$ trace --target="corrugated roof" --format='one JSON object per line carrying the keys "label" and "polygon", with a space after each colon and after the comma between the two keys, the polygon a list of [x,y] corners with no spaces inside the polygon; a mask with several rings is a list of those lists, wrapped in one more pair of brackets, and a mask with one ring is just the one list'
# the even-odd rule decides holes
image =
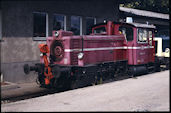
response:
{"label": "corrugated roof", "polygon": [[169,14],[156,13],[156,12],[142,10],[130,8],[123,7],[119,7],[120,11],[121,11],[134,14],[136,15],[150,17],[164,19],[168,19],[169,21]]}

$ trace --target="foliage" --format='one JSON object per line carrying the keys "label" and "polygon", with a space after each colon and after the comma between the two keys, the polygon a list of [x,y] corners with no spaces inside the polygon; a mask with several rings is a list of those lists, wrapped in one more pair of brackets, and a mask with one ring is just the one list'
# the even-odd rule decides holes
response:
{"label": "foliage", "polygon": [[131,8],[139,9],[143,10],[154,11],[152,12],[167,13],[168,15],[169,11],[169,0],[132,0],[132,1],[124,3],[125,4],[120,4],[120,6]]}

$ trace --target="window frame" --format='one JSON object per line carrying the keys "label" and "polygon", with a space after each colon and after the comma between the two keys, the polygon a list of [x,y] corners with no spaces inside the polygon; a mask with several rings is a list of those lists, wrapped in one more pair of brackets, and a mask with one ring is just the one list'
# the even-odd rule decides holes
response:
{"label": "window frame", "polygon": [[[64,29],[62,30],[66,31],[66,15],[57,13],[53,13],[53,20],[55,15],[64,16]],[[53,24],[54,26],[54,23]]]}
{"label": "window frame", "polygon": [[[153,31],[149,29],[148,31],[147,29],[148,35],[148,37],[149,45],[152,46],[154,38],[153,40],[154,36],[153,38]],[[150,39],[150,30],[151,32],[151,42]]]}
{"label": "window frame", "polygon": [[[44,12],[42,12],[34,11],[32,14],[33,18],[32,16],[33,20],[33,32],[32,36],[34,41],[45,41],[46,39],[49,35],[48,33],[50,32],[48,32],[49,28],[48,25],[49,27],[48,17],[48,13]],[[46,16],[46,36],[44,37],[39,37],[41,36],[37,37],[34,37],[34,13],[36,13],[45,14]]]}
{"label": "window frame", "polygon": [[[95,30],[100,28],[104,28],[106,32],[107,27],[106,29],[106,25],[100,25],[92,28],[92,33],[96,34],[100,34],[101,33],[97,33]],[[103,33],[105,32],[100,32]]]}
{"label": "window frame", "polygon": [[[77,35],[83,35],[82,28],[82,17],[81,16],[71,15],[70,18],[70,30],[71,28],[71,20],[72,16],[79,17],[80,21],[79,25],[80,23],[80,25],[79,29],[80,27],[80,33]],[[75,35],[73,31],[72,31],[75,36],[76,34]]]}
{"label": "window frame", "polygon": [[134,28],[132,26],[124,25],[120,25],[118,29],[120,32],[119,28],[122,27],[124,27],[127,31],[127,27],[128,28],[132,29],[132,39],[130,40],[128,40],[126,36],[123,34],[126,40],[126,42],[130,42],[134,40]]}
{"label": "window frame", "polygon": [[[144,28],[137,28],[137,43],[142,44],[147,44],[149,39],[148,34],[148,30]],[[146,42],[143,42],[139,41],[139,29],[142,29],[147,31],[147,38]]]}
{"label": "window frame", "polygon": [[[87,19],[93,19],[94,21],[94,26],[96,23],[96,18],[94,17],[87,17],[85,18],[86,22],[86,36],[87,34]],[[91,30],[91,32],[92,32],[92,31]]]}

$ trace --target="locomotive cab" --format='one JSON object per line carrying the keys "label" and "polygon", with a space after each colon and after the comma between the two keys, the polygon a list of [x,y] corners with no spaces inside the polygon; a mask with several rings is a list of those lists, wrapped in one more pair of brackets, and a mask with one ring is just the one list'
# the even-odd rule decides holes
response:
{"label": "locomotive cab", "polygon": [[154,32],[155,26],[146,24],[134,23],[117,23],[115,26],[115,33],[121,33],[125,36],[126,42],[125,44],[127,48],[127,52],[126,53],[128,61],[129,69],[133,74],[145,73],[149,72],[154,71],[155,67],[155,52],[153,36],[154,38]]}

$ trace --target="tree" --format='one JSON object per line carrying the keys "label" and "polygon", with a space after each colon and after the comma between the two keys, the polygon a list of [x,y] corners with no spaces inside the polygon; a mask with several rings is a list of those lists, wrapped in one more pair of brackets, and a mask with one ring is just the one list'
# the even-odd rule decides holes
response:
{"label": "tree", "polygon": [[119,5],[121,6],[131,8],[139,9],[144,10],[152,11],[162,13],[167,13],[168,15],[169,11],[169,0],[134,0],[132,1],[128,3],[129,2],[122,4]]}

